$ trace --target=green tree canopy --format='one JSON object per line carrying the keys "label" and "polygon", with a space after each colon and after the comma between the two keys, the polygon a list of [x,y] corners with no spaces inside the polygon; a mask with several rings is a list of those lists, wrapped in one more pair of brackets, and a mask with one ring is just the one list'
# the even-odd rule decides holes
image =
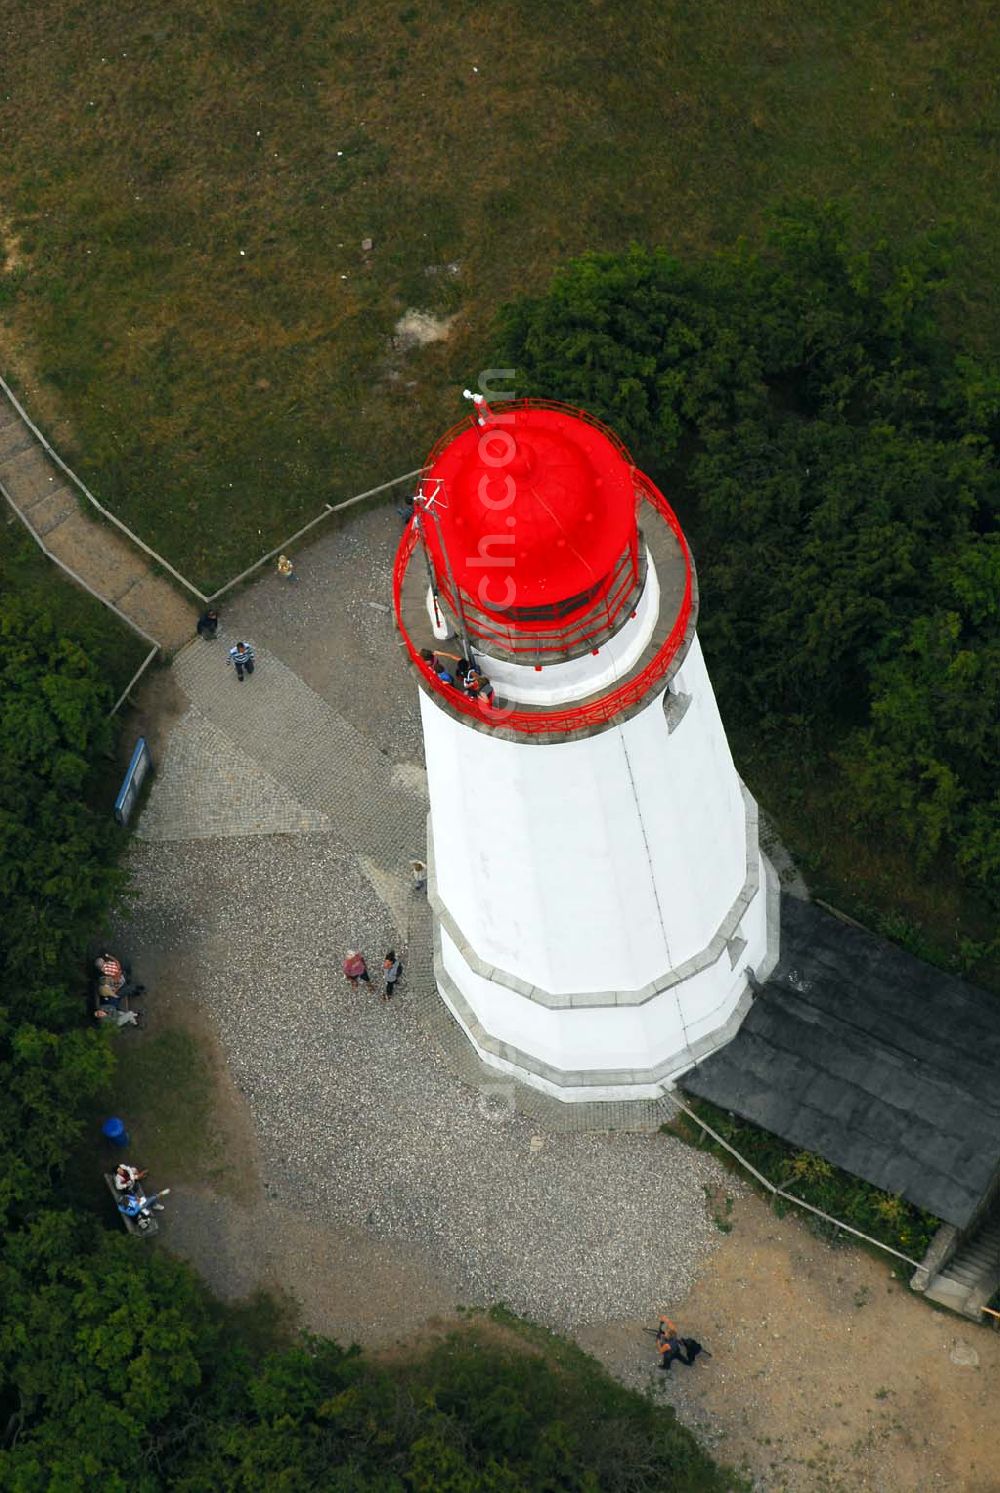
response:
{"label": "green tree canopy", "polygon": [[40,1212],[26,1228],[11,1233],[0,1255],[0,1297],[5,1302],[0,1337],[0,1410],[7,1424],[10,1449],[0,1459],[0,1485],[23,1490],[104,1488],[110,1493],[129,1493],[161,1486],[157,1461],[172,1426],[187,1419],[218,1340],[201,1291],[188,1269],[162,1255],[139,1258],[134,1241],[71,1212]]}
{"label": "green tree canopy", "polygon": [[48,617],[32,613],[14,597],[0,600],[0,860],[0,990],[14,992],[44,982],[45,974],[65,975],[79,959],[81,946],[104,911],[118,877],[110,852],[113,827],[92,812],[85,799],[97,757],[111,748],[110,692],[78,645],[58,635]]}
{"label": "green tree canopy", "polygon": [[8,595],[0,601],[0,1054],[0,1213],[17,1205],[28,1206],[63,1159],[79,1130],[79,1104],[98,1090],[110,1072],[111,1056],[102,1032],[82,1029],[85,1008],[78,992],[84,953],[121,878],[114,865],[114,831],[86,802],[97,758],[111,747],[110,694],[81,648],[57,632],[48,618]]}

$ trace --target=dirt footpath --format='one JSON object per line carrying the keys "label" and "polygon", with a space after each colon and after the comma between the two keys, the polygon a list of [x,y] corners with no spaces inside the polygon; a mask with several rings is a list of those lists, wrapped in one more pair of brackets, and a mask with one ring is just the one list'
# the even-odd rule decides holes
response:
{"label": "dirt footpath", "polygon": [[[663,1304],[685,1332],[704,1342],[714,1357],[657,1377],[658,1390],[722,1460],[747,1470],[766,1493],[926,1493],[996,1493],[1000,1488],[1000,1431],[996,1418],[1000,1360],[1000,1335],[930,1306],[912,1294],[905,1281],[892,1278],[891,1266],[853,1247],[830,1248],[791,1216],[779,1221],[758,1198],[737,1198],[729,1236],[708,1260],[687,1300]],[[617,1323],[581,1332],[577,1339],[620,1377],[634,1384],[648,1383],[654,1341],[635,1323]]]}

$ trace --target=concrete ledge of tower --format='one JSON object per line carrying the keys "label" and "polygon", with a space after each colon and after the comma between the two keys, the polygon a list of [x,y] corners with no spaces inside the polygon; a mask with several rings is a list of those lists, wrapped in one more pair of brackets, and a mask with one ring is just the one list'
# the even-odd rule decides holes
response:
{"label": "concrete ledge of tower", "polygon": [[442,930],[474,974],[504,986],[549,1009],[637,1007],[672,990],[677,994],[688,979],[721,959],[747,911],[759,892],[759,865],[763,858],[766,885],[767,959],[762,967],[766,979],[777,960],[780,911],[780,882],[767,856],[761,855],[757,841],[758,806],[746,784],[739,779],[746,814],[746,876],[743,885],[718,930],[703,950],[676,967],[666,981],[651,980],[637,990],[612,990],[563,994],[553,993],[521,980],[496,965],[485,962],[455,921],[437,888],[432,830],[428,823],[428,903],[434,914],[434,945],[439,957]]}
{"label": "concrete ledge of tower", "polygon": [[520,995],[530,999],[534,997],[536,990],[536,986],[532,983],[512,974],[508,974],[504,981],[505,985]]}
{"label": "concrete ledge of tower", "polygon": [[[595,991],[574,992],[569,1001],[569,1005],[574,1009],[585,1009],[595,1007],[607,1007],[618,1004],[618,997],[621,992]],[[613,997],[610,1001],[609,994]]]}
{"label": "concrete ledge of tower", "polygon": [[[564,992],[548,992],[545,1004],[549,1009],[568,1009],[575,1006],[575,998],[572,993]],[[532,987],[534,992],[532,998],[537,1000],[537,987]]]}

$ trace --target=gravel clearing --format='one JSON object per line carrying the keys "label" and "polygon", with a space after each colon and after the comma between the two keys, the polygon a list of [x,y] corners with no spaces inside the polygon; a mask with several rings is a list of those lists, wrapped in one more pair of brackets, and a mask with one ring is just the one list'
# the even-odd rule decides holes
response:
{"label": "gravel clearing", "polygon": [[[232,1073],[254,1116],[268,1195],[312,1221],[363,1228],[371,1239],[429,1250],[457,1298],[472,1306],[498,1302],[561,1331],[592,1322],[645,1315],[687,1293],[702,1257],[720,1241],[706,1208],[705,1191],[725,1175],[713,1160],[663,1135],[541,1133],[520,1115],[492,1112],[482,1093],[455,1080],[408,1003],[406,977],[388,1006],[377,995],[381,957],[393,941],[390,919],[353,858],[333,835],[316,834],[133,845],[134,893],[121,937],[127,951],[169,969],[171,952],[183,949],[204,1006],[217,1025]],[[377,989],[351,989],[339,971],[348,947],[364,950]]]}

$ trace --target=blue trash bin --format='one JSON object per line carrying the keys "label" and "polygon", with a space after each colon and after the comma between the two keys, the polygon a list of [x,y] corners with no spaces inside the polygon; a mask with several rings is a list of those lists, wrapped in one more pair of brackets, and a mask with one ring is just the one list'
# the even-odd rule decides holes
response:
{"label": "blue trash bin", "polygon": [[110,1117],[102,1124],[102,1135],[114,1145],[124,1147],[129,1144],[129,1137],[124,1123],[119,1117]]}

